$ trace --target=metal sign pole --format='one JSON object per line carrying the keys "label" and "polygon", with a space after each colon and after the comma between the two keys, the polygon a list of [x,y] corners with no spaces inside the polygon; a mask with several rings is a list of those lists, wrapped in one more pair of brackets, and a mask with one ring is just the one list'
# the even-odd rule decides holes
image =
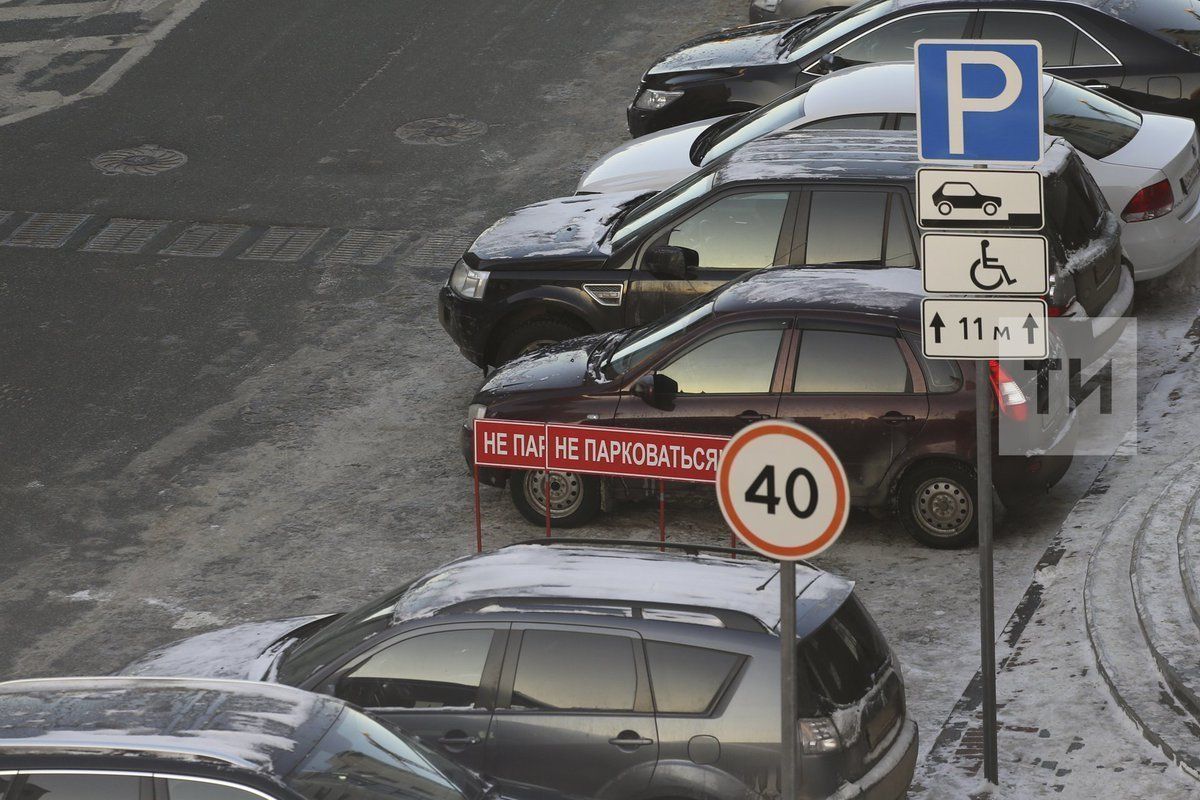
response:
{"label": "metal sign pole", "polygon": [[782,721],[781,732],[781,799],[786,800],[796,800],[796,771],[798,702],[797,685],[796,595],[796,574],[794,561],[782,561],[780,565],[780,616]]}
{"label": "metal sign pole", "polygon": [[978,525],[979,567],[980,571],[981,669],[983,680],[983,727],[984,769],[986,780],[998,786],[997,706],[994,612],[992,469],[992,447],[990,381],[989,361],[976,360],[976,406]]}

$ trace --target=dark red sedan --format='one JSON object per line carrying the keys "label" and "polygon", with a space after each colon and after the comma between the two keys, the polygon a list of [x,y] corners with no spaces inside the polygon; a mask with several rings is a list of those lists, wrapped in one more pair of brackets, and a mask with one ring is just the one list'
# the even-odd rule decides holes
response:
{"label": "dark red sedan", "polygon": [[[920,347],[920,273],[911,269],[815,268],[770,268],[729,284],[649,326],[569,340],[523,356],[498,369],[475,397],[463,433],[464,452],[470,461],[470,420],[482,417],[630,427],[728,435],[753,422],[769,418],[791,419],[816,431],[832,445],[845,466],[856,506],[894,509],[907,530],[924,545],[953,548],[973,541],[976,533],[976,500],[973,371],[967,363],[925,359]],[[1047,489],[1063,476],[1072,458],[1060,445],[1068,440],[1072,418],[1066,402],[1036,410],[1033,389],[1014,380],[1002,364],[991,365],[995,413],[1022,420],[1023,456],[994,456],[995,489],[1006,503],[1031,490]],[[582,525],[601,510],[601,479],[570,473],[513,472],[486,469],[480,478],[498,486],[507,482],[516,507],[532,522],[544,520],[544,483],[549,484],[551,514],[558,526]]]}

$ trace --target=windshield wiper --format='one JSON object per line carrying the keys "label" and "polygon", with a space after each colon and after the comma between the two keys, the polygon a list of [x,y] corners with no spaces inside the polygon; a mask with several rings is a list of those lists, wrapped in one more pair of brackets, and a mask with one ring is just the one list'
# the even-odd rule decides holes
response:
{"label": "windshield wiper", "polygon": [[780,53],[791,48],[794,42],[798,40],[800,34],[806,31],[819,22],[836,12],[832,11],[813,14],[802,20],[794,27],[784,33],[776,47],[776,52]]}

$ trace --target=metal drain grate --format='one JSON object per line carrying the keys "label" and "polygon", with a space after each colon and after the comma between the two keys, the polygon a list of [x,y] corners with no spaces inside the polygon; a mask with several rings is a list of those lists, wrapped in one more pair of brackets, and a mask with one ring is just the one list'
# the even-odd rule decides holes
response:
{"label": "metal drain grate", "polygon": [[448,272],[474,241],[474,236],[458,231],[427,235],[404,259],[405,265],[414,268],[435,270],[443,269]]}
{"label": "metal drain grate", "polygon": [[38,213],[33,215],[9,235],[0,245],[12,247],[47,248],[61,248],[79,228],[90,219],[92,215],[82,214],[54,213]]}
{"label": "metal drain grate", "polygon": [[374,265],[379,263],[399,247],[407,238],[407,233],[399,231],[350,230],[325,257],[325,262],[361,265]]}
{"label": "metal drain grate", "polygon": [[294,262],[306,255],[323,235],[327,232],[328,228],[311,228],[271,227],[239,257],[240,259]]}
{"label": "metal drain grate", "polygon": [[163,254],[213,258],[222,256],[236,240],[249,230],[249,226],[233,224],[208,224],[198,223],[190,226],[173,242],[161,251]]}
{"label": "metal drain grate", "polygon": [[99,232],[88,241],[81,249],[85,251],[127,254],[139,254],[159,234],[169,225],[169,221],[161,220],[142,220],[122,218],[114,218]]}

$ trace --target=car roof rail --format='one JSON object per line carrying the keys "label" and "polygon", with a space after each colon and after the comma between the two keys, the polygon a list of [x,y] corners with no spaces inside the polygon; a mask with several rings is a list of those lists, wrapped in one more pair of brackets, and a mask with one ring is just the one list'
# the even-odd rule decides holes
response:
{"label": "car roof rail", "polygon": [[[539,545],[548,546],[562,544],[604,547],[608,546],[615,547],[649,548],[681,551],[689,555],[699,555],[703,553],[743,556],[774,563],[773,560],[749,548],[740,548],[679,542],[663,542],[652,540],[599,539],[578,537],[540,537],[513,543],[505,547],[524,545]],[[817,569],[806,561],[802,560],[796,563]]]}

